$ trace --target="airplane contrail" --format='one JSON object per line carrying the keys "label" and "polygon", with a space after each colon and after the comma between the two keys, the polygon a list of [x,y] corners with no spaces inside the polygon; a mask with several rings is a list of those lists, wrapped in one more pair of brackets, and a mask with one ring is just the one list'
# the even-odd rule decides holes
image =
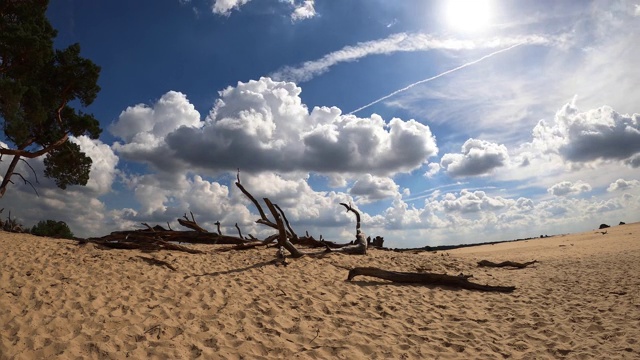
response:
{"label": "airplane contrail", "polygon": [[478,59],[464,64],[429,78],[418,81],[407,86],[401,89],[397,90],[370,103],[354,110],[348,113],[350,115],[360,111],[380,102],[389,98],[397,94],[405,91],[413,87],[436,79],[467,67],[478,63],[484,60],[517,47],[526,43],[522,42],[500,50],[493,52]]}

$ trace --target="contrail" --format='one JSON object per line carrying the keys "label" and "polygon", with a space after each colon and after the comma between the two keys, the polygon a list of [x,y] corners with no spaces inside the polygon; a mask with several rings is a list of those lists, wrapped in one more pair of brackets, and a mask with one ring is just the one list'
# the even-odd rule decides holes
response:
{"label": "contrail", "polygon": [[350,115],[360,111],[380,102],[389,98],[397,94],[405,91],[413,87],[436,79],[467,67],[478,63],[484,60],[517,47],[526,43],[522,42],[500,50],[494,52],[484,56],[478,59],[464,64],[429,78],[421,80],[417,82],[411,84],[401,89],[395,91],[372,102],[354,110],[348,113]]}

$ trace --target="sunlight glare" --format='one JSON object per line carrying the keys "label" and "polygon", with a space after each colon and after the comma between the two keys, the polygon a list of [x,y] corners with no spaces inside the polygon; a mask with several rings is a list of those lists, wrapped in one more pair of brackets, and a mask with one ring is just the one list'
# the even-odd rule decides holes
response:
{"label": "sunlight glare", "polygon": [[446,0],[446,16],[448,24],[457,30],[465,32],[477,32],[487,28],[490,22],[492,10],[490,0]]}

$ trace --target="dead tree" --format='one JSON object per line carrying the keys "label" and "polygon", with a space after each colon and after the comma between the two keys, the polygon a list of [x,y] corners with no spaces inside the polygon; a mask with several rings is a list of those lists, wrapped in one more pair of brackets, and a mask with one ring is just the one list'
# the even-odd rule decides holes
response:
{"label": "dead tree", "polygon": [[516,289],[515,286],[500,286],[484,285],[468,281],[471,275],[463,276],[465,275],[456,276],[444,274],[428,273],[416,273],[388,271],[373,267],[357,267],[349,271],[347,281],[351,281],[356,276],[367,276],[374,277],[398,283],[410,283],[430,285],[439,285],[472,290],[499,292],[512,292]]}

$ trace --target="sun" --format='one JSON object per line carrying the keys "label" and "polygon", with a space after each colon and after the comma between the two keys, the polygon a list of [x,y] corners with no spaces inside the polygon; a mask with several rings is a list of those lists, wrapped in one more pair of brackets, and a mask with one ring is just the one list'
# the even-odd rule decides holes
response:
{"label": "sun", "polygon": [[447,0],[446,3],[445,13],[448,24],[455,29],[462,32],[478,32],[487,28],[490,24],[492,12],[491,0]]}

